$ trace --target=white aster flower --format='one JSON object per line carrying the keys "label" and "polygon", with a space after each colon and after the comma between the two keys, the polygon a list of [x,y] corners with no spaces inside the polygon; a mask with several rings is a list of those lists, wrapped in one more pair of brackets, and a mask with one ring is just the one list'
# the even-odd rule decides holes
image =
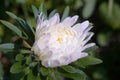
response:
{"label": "white aster flower", "polygon": [[49,20],[43,18],[42,12],[39,16],[38,14],[37,28],[36,26],[35,40],[34,44],[32,48],[32,52],[33,50],[36,56],[37,54],[38,59],[41,61],[43,66],[48,67],[56,67],[60,66],[67,65],[75,61],[88,55],[86,52],[83,52],[85,49],[95,45],[95,43],[92,43],[86,44],[91,38],[93,35],[93,33],[88,31],[93,27],[90,27],[89,25],[89,21],[86,21],[82,23],[79,23],[75,24],[78,18],[78,16],[76,15],[72,17],[68,17],[66,18],[62,21],[60,21],[60,18],[58,13],[55,14],[52,18],[48,19]]}

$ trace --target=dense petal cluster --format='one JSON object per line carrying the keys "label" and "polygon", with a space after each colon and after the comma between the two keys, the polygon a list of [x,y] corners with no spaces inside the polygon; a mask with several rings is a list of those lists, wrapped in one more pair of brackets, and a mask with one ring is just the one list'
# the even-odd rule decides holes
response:
{"label": "dense petal cluster", "polygon": [[87,43],[91,38],[93,35],[93,33],[89,30],[93,27],[89,26],[89,21],[86,21],[82,23],[79,23],[75,24],[78,18],[78,16],[76,15],[72,17],[68,17],[61,21],[60,20],[59,14],[57,13],[52,17],[49,19],[44,19],[43,14],[42,16],[42,12],[38,17],[36,31],[35,36],[35,40],[34,44],[32,48],[32,52],[33,50],[38,59],[39,60],[41,61],[43,66],[48,67],[56,67],[60,66],[67,65],[79,59],[88,55],[88,54],[84,52],[85,49],[95,45],[95,43],[91,43],[87,44]]}

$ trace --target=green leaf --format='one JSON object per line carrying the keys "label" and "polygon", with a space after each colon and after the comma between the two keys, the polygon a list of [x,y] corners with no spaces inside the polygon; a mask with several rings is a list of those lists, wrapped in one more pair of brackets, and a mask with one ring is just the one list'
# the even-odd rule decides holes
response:
{"label": "green leaf", "polygon": [[44,3],[41,3],[40,7],[39,8],[39,12],[41,13],[42,11],[42,14],[46,20],[47,18],[47,11],[45,7]]}
{"label": "green leaf", "polygon": [[49,70],[48,69],[44,67],[40,67],[40,73],[44,76],[45,76],[49,74]]}
{"label": "green leaf", "polygon": [[16,55],[16,61],[20,61],[24,59],[24,55],[20,54],[17,54],[19,55]]}
{"label": "green leaf", "polygon": [[69,16],[69,12],[70,10],[69,6],[67,6],[64,11],[62,16],[61,21],[62,21],[67,17]]}
{"label": "green leaf", "polygon": [[9,16],[13,18],[18,24],[21,30],[22,32],[23,30],[24,35],[30,39],[27,39],[27,42],[32,46],[34,42],[34,34],[31,28],[27,23],[27,22],[23,20],[23,19],[18,17],[14,14],[10,12],[6,12]]}
{"label": "green leaf", "polygon": [[[62,66],[64,67],[60,67],[67,72],[69,73],[62,73],[63,76],[74,79],[75,80],[85,80],[87,76],[82,70],[75,68],[71,66]],[[79,75],[79,76],[78,77],[78,75]]]}
{"label": "green leaf", "polygon": [[36,78],[36,80],[41,80],[40,76],[39,74]]}
{"label": "green leaf", "polygon": [[97,49],[99,47],[95,45],[96,46],[93,46],[84,50],[84,52],[90,53],[91,52]]}
{"label": "green leaf", "polygon": [[37,64],[37,62],[33,62],[28,65],[31,67],[35,67]]}
{"label": "green leaf", "polygon": [[14,25],[7,21],[1,20],[0,19],[1,23],[2,23],[11,30],[16,33],[19,37],[24,38],[22,36],[22,32]]}
{"label": "green leaf", "polygon": [[56,9],[52,11],[51,12],[49,15],[49,19],[54,16],[57,11]]}
{"label": "green leaf", "polygon": [[86,74],[82,71],[79,69],[75,68],[71,66],[64,66],[60,68],[62,68],[62,69],[69,73],[79,73],[86,76]]}
{"label": "green leaf", "polygon": [[34,41],[34,34],[31,29],[29,25],[28,26],[27,22],[20,18],[17,18],[16,20],[22,30],[22,32],[23,30],[25,34],[26,33],[29,39],[28,38],[28,42],[31,44],[29,45],[33,45]]}
{"label": "green leaf", "polygon": [[33,74],[31,70],[27,76],[27,80],[35,80],[35,76]]}
{"label": "green leaf", "polygon": [[55,80],[61,80],[61,78],[60,74],[57,69],[54,69],[54,76],[53,76]]}
{"label": "green leaf", "polygon": [[79,66],[80,65],[87,67],[86,66],[99,64],[102,63],[102,60],[99,59],[91,56],[87,56],[87,57],[82,58],[77,61]]}
{"label": "green leaf", "polygon": [[86,80],[86,77],[77,73],[72,74],[70,73],[61,73],[61,75],[67,78],[70,78],[74,80]]}
{"label": "green leaf", "polygon": [[22,72],[24,67],[21,63],[22,62],[18,62],[14,63],[10,69],[10,72],[13,73],[18,73]]}
{"label": "green leaf", "polygon": [[0,50],[3,51],[10,51],[14,49],[15,47],[16,46],[12,43],[6,43],[4,44],[0,44]]}
{"label": "green leaf", "polygon": [[25,74],[29,74],[31,70],[29,67],[25,67],[27,68],[23,68],[25,69],[23,70]]}
{"label": "green leaf", "polygon": [[7,14],[14,19],[17,19],[17,16],[10,12],[6,11]]}
{"label": "green leaf", "polygon": [[96,2],[96,0],[85,0],[85,6],[83,8],[82,14],[84,18],[89,18],[92,14],[94,10]]}
{"label": "green leaf", "polygon": [[32,4],[32,8],[34,15],[34,16],[36,20],[39,12],[37,8],[33,5]]}
{"label": "green leaf", "polygon": [[22,49],[21,48],[20,53],[25,54],[30,54],[31,52],[31,50],[28,50]]}
{"label": "green leaf", "polygon": [[29,57],[26,57],[26,64],[29,65],[32,61],[32,60],[31,56],[27,56]]}

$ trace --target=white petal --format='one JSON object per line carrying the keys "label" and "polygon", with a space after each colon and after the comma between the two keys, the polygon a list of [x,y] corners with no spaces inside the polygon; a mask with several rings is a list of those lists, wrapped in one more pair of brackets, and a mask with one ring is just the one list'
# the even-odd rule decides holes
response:
{"label": "white petal", "polygon": [[75,25],[75,23],[77,20],[79,16],[75,15],[77,16],[69,17],[67,17],[62,23],[66,25],[71,27],[74,23]]}
{"label": "white petal", "polygon": [[86,45],[82,48],[82,51],[90,47],[95,46],[95,43],[90,43]]}
{"label": "white petal", "polygon": [[84,22],[80,24],[81,23],[79,23],[74,26],[73,27],[74,30],[78,32],[82,32],[88,27],[89,23],[89,21],[84,21]]}
{"label": "white petal", "polygon": [[42,13],[40,13],[37,17],[37,26],[36,30],[37,30],[41,27],[41,23],[44,21],[44,17]]}
{"label": "white petal", "polygon": [[60,66],[59,60],[48,60],[46,61],[42,61],[42,65],[46,67],[56,67]]}
{"label": "white petal", "polygon": [[88,54],[83,52],[81,53],[77,52],[73,54],[72,55],[72,62],[74,62],[75,61],[88,55]]}
{"label": "white petal", "polygon": [[89,54],[87,53],[83,52],[81,53],[79,58],[82,58],[87,56]]}
{"label": "white petal", "polygon": [[91,34],[90,32],[88,37],[87,35],[87,38],[83,41],[83,45],[85,45],[91,38],[91,37],[95,34],[91,32]]}
{"label": "white petal", "polygon": [[89,25],[89,21],[85,21],[81,23],[81,31],[84,31]]}
{"label": "white petal", "polygon": [[[88,40],[86,40],[86,43],[87,41],[90,40],[93,35],[95,34],[91,32],[88,32],[92,27],[90,27],[84,31],[85,31],[82,33],[83,35],[80,35],[80,41],[82,41],[86,39],[88,39]],[[89,37],[87,38],[87,37]],[[89,39],[88,38],[89,38]]]}
{"label": "white petal", "polygon": [[60,20],[59,15],[57,12],[54,16],[49,19],[49,23],[51,26],[56,24],[59,23]]}
{"label": "white petal", "polygon": [[62,65],[67,65],[72,62],[72,57],[67,55],[66,56],[62,56],[60,59],[61,66]]}

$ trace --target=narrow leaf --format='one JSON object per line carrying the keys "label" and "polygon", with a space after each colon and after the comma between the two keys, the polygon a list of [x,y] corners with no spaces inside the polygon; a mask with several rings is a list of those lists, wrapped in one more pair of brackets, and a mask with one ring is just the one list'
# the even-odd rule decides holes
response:
{"label": "narrow leaf", "polygon": [[9,22],[2,20],[0,20],[1,22],[2,23],[7,27],[18,35],[18,36],[22,38],[22,32],[14,25]]}
{"label": "narrow leaf", "polygon": [[18,17],[14,14],[10,12],[6,12],[9,16],[13,18],[19,25],[21,30],[23,31],[25,36],[29,38],[28,40],[27,38],[27,42],[31,45],[33,44],[34,40],[34,34],[31,28],[27,23],[27,22],[23,20],[23,19]]}
{"label": "narrow leaf", "polygon": [[49,15],[49,19],[54,16],[57,11],[56,9],[52,11],[51,12]]}
{"label": "narrow leaf", "polygon": [[17,18],[16,21],[20,26],[21,28],[24,32],[25,33],[26,33],[29,39],[28,40],[29,44],[32,45],[34,41],[34,34],[31,29],[29,25],[26,23],[28,22],[26,22],[22,19],[21,18]]}
{"label": "narrow leaf", "polygon": [[6,11],[6,12],[11,18],[16,19],[18,17],[16,15],[10,12]]}
{"label": "narrow leaf", "polygon": [[78,61],[81,65],[86,66],[98,64],[102,63],[102,60],[101,60],[97,58],[95,58],[91,56],[86,56],[88,57],[85,57],[81,59],[78,60]]}
{"label": "narrow leaf", "polygon": [[47,19],[47,11],[45,7],[44,3],[42,3],[39,8],[39,12],[41,13],[41,11],[45,19]]}
{"label": "narrow leaf", "polygon": [[86,76],[81,75],[77,73],[72,74],[74,73],[61,73],[61,75],[67,78],[71,78],[73,80],[86,80]]}
{"label": "narrow leaf", "polygon": [[64,11],[62,16],[61,21],[62,21],[67,17],[69,16],[69,10],[70,12],[69,6],[67,6]]}
{"label": "narrow leaf", "polygon": [[37,19],[37,16],[39,12],[37,8],[33,5],[32,4],[32,8],[34,15],[35,19]]}
{"label": "narrow leaf", "polygon": [[0,44],[0,50],[2,51],[13,50],[15,47],[16,46],[12,43],[7,43],[3,44]]}
{"label": "narrow leaf", "polygon": [[[86,79],[87,75],[82,70],[78,69],[71,66],[65,66],[60,68],[61,68],[67,72],[67,74],[66,73],[62,73],[62,75],[66,76],[65,76],[76,80],[85,80]],[[70,77],[69,75],[71,75]],[[74,75],[73,77],[72,75]],[[70,74],[68,75],[68,74]],[[79,75],[79,76],[78,76]],[[76,77],[75,77],[76,76]]]}
{"label": "narrow leaf", "polygon": [[95,45],[96,46],[93,46],[84,50],[84,52],[90,53],[91,52],[97,49],[99,47]]}

